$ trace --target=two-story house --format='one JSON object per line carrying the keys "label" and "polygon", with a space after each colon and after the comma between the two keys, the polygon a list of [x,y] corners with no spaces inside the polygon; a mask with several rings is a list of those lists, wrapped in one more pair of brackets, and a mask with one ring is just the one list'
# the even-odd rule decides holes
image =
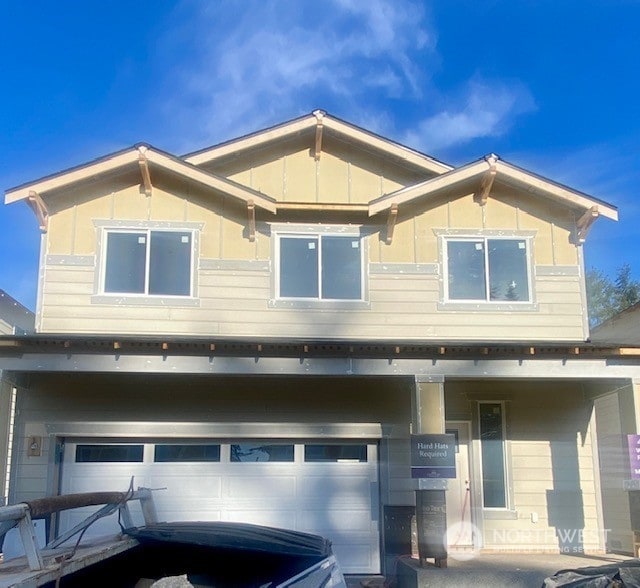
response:
{"label": "two-story house", "polygon": [[[0,363],[17,391],[10,499],[15,501],[64,492],[126,489],[130,483],[154,488],[161,518],[241,520],[321,533],[331,538],[346,573],[377,573],[392,552],[389,522],[401,507],[413,508],[417,486],[410,473],[409,433],[453,433],[457,436],[456,474],[446,493],[451,548],[574,550],[632,549],[630,527],[606,533],[593,398],[626,389],[629,414],[638,415],[638,357],[629,351],[589,344],[582,245],[594,219],[617,219],[617,210],[607,203],[489,155],[461,167],[454,167],[319,111],[298,119],[181,157],[141,144],[6,191],[6,203],[27,202],[35,211],[42,233],[36,336],[10,338],[0,349]],[[71,514],[57,522],[66,528],[75,520]]]}

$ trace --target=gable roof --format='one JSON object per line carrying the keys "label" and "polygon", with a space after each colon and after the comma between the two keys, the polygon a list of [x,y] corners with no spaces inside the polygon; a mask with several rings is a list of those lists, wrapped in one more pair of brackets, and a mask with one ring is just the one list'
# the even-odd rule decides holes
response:
{"label": "gable roof", "polygon": [[369,205],[369,215],[372,216],[396,206],[430,196],[443,189],[456,187],[468,182],[473,184],[476,189],[481,189],[484,179],[491,176],[519,185],[535,195],[541,195],[555,200],[565,205],[584,211],[596,207],[598,214],[614,220],[618,220],[617,208],[603,201],[531,172],[502,160],[493,154],[481,159],[422,182],[406,187],[372,200]]}
{"label": "gable roof", "polygon": [[276,212],[276,201],[269,196],[228,179],[201,169],[177,157],[146,144],[137,144],[132,147],[110,154],[95,160],[19,186],[6,190],[5,195],[5,203],[27,200],[35,193],[41,195],[72,184],[127,167],[137,166],[143,162],[199,183],[207,187],[246,202],[252,202],[257,206],[274,213]]}
{"label": "gable roof", "polygon": [[316,110],[311,113],[275,126],[182,156],[184,160],[194,165],[200,166],[241,151],[263,147],[272,142],[297,135],[315,133],[320,126],[323,133],[327,132],[343,140],[356,144],[362,149],[409,164],[414,167],[433,173],[440,174],[449,171],[452,167],[427,155],[332,116],[321,110]]}
{"label": "gable roof", "polygon": [[[111,172],[141,166],[143,184],[150,195],[152,189],[150,171],[155,167],[199,183],[199,184],[275,214],[279,208],[290,208],[292,203],[280,203],[264,193],[202,168],[205,164],[231,156],[237,156],[295,136],[308,136],[312,149],[321,150],[323,133],[329,133],[334,137],[391,161],[426,172],[429,178],[373,199],[362,205],[344,205],[345,209],[368,211],[369,216],[424,198],[428,198],[445,189],[457,188],[474,190],[484,202],[489,195],[494,179],[519,187],[536,196],[546,197],[584,214],[578,223],[581,232],[585,234],[593,220],[601,215],[614,220],[618,219],[617,207],[502,160],[493,154],[455,169],[431,157],[334,117],[321,110],[317,110],[309,114],[263,130],[180,157],[142,143],[86,163],[7,190],[4,195],[6,204],[26,199],[40,218],[47,211],[40,197],[55,190]],[[295,205],[311,208],[313,204]]]}

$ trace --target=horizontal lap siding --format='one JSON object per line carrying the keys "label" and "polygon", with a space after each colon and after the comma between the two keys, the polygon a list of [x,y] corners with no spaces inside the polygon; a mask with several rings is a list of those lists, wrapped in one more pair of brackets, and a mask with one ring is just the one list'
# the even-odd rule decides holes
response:
{"label": "horizontal lap siding", "polygon": [[173,303],[151,305],[122,303],[107,304],[92,302],[95,291],[95,272],[93,267],[47,266],[43,294],[41,332],[166,334],[196,335],[341,338],[481,340],[584,340],[580,280],[574,276],[538,276],[535,285],[537,309],[509,310],[468,310],[450,305],[440,308],[440,284],[438,276],[430,273],[373,273],[369,276],[368,307],[363,309],[291,308],[271,307],[272,279],[270,272],[262,270],[201,269],[198,273],[197,297],[195,301],[187,300],[185,306]]}

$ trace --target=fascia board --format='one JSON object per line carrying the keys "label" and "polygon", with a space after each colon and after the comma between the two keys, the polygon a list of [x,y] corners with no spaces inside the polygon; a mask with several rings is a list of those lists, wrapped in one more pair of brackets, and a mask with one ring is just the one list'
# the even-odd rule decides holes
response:
{"label": "fascia board", "polygon": [[[452,167],[409,148],[347,123],[324,113],[322,120],[323,126],[340,136],[343,136],[381,152],[386,153],[420,168],[433,173],[441,174],[452,170]],[[318,123],[318,119],[313,113],[305,117],[284,124],[215,146],[209,149],[184,156],[183,160],[193,165],[199,166],[222,157],[251,148],[255,148],[275,140],[307,130],[315,128]]]}
{"label": "fascia board", "polygon": [[417,198],[427,196],[438,190],[452,186],[463,181],[468,180],[489,170],[488,164],[484,159],[466,166],[451,171],[426,181],[410,186],[401,189],[376,199],[371,202],[369,208],[369,216],[372,216],[389,208],[394,204],[400,205],[411,201]]}
{"label": "fascia board", "polygon": [[[126,152],[83,166],[16,188],[5,193],[5,203],[8,204],[28,198],[31,192],[36,192],[42,195],[54,190],[112,171],[130,164],[137,164],[142,149],[134,148]],[[149,147],[144,150],[144,154],[148,161],[162,168],[192,180],[246,202],[252,200],[257,206],[276,214],[276,202],[265,195],[195,167],[158,150]]]}
{"label": "fascia board", "polygon": [[[556,200],[563,204],[581,208],[585,210],[597,205],[599,214],[613,220],[618,221],[618,213],[615,207],[607,203],[511,165],[501,160],[496,160],[496,177],[509,178],[541,192],[546,196]],[[399,190],[376,199],[371,202],[369,208],[369,217],[390,208],[394,204],[400,205],[421,197],[428,196],[438,190],[453,186],[476,176],[480,176],[489,169],[485,159],[441,175],[437,177]]]}
{"label": "fascia board", "polygon": [[617,208],[603,201],[577,191],[537,175],[528,172],[501,160],[496,163],[498,177],[502,175],[527,185],[531,188],[545,193],[546,195],[566,203],[585,209],[597,206],[599,214],[615,221],[619,220]]}
{"label": "fascia board", "polygon": [[18,201],[27,199],[31,192],[36,192],[41,194],[70,185],[97,175],[111,171],[138,161],[138,149],[132,149],[122,153],[99,161],[48,177],[42,180],[23,185],[5,192],[5,205]]}
{"label": "fascia board", "polygon": [[258,206],[266,210],[275,214],[277,210],[276,201],[268,197],[261,193],[242,186],[219,176],[209,173],[194,166],[154,150],[149,150],[145,154],[149,161],[163,168],[178,174],[209,187],[220,191],[226,194],[247,202],[251,200]]}
{"label": "fascia board", "polygon": [[222,157],[251,148],[257,147],[275,140],[283,138],[315,127],[317,123],[317,118],[312,115],[308,115],[303,118],[293,120],[293,121],[236,139],[221,144],[192,154],[188,154],[183,157],[184,161],[192,165],[199,166]]}
{"label": "fascia board", "polygon": [[398,158],[428,171],[439,174],[443,174],[452,170],[452,167],[402,145],[389,140],[372,133],[329,116],[325,115],[323,119],[323,125],[336,133],[347,137],[358,142]]}

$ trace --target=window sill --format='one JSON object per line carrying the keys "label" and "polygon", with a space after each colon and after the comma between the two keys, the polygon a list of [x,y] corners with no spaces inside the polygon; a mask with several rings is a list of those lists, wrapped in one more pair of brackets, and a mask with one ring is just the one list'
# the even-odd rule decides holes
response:
{"label": "window sill", "polygon": [[100,295],[93,295],[90,303],[98,305],[125,306],[172,307],[200,307],[200,299],[188,297],[166,296],[141,296],[111,295],[104,294]]}
{"label": "window sill", "polygon": [[518,520],[518,513],[516,510],[504,509],[489,509],[483,508],[483,518],[486,520]]}
{"label": "window sill", "polygon": [[539,305],[536,303],[512,303],[466,302],[446,301],[437,303],[437,311],[445,311],[492,312],[539,312]]}
{"label": "window sill", "polygon": [[313,299],[305,300],[289,300],[271,299],[268,303],[269,308],[307,310],[367,310],[371,307],[369,302],[360,300],[317,300]]}

